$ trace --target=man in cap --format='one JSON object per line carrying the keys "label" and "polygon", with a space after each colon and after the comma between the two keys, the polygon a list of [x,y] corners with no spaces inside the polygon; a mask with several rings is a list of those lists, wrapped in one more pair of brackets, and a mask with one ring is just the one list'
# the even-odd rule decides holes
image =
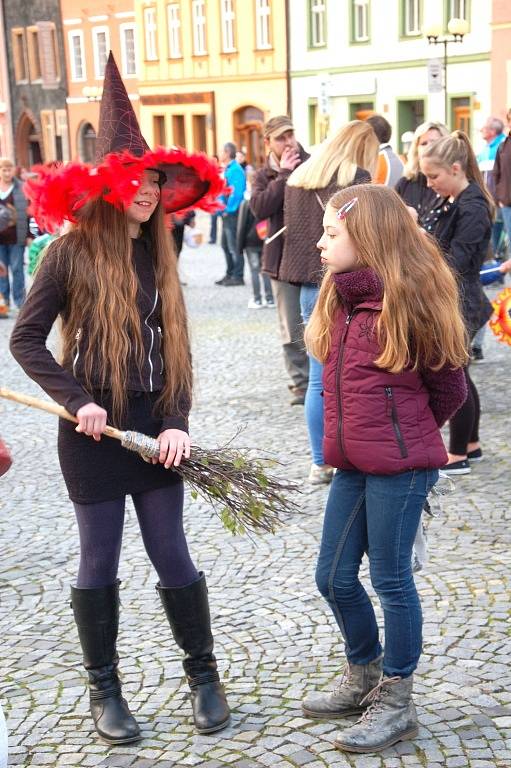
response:
{"label": "man in cap", "polygon": [[278,311],[285,365],[291,380],[291,405],[303,404],[308,381],[308,360],[305,350],[303,338],[303,325],[300,308],[300,286],[279,280],[279,269],[282,257],[284,232],[284,194],[287,181],[293,170],[309,156],[297,141],[291,119],[287,116],[281,115],[270,119],[264,126],[264,141],[268,155],[264,167],[257,172],[253,181],[250,207],[257,220],[268,219],[268,235],[264,244],[262,260],[262,270],[272,278],[272,287]]}

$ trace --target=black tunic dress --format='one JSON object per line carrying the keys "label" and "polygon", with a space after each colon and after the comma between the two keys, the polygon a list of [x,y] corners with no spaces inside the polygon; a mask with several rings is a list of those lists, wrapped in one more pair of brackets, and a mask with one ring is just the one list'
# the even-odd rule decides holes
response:
{"label": "black tunic dress", "polygon": [[[86,319],[82,328],[78,329],[76,345],[71,358],[59,365],[46,347],[46,340],[57,315],[67,316],[68,304],[65,275],[59,271],[54,253],[50,249],[37,274],[33,286],[21,311],[11,338],[11,351],[27,373],[54,399],[74,415],[85,403],[96,402],[108,412],[108,423],[113,424],[111,394],[99,388],[100,371],[93,372],[93,389],[90,393],[84,388],[83,351],[87,334]],[[124,449],[119,441],[105,436],[99,441],[75,431],[76,424],[65,420],[59,420],[58,456],[70,499],[79,504],[97,503],[182,482],[177,473],[158,464],[147,463],[138,454]],[[130,360],[127,381],[127,409],[121,423],[114,425],[122,429],[129,429],[157,437],[163,430],[172,428],[187,430],[188,402],[180,403],[176,413],[163,415],[156,404],[164,384],[163,358],[160,353],[161,337],[161,304],[156,286],[151,244],[146,237],[133,241],[133,263],[139,282],[137,304],[140,314],[144,357],[141,369]],[[98,388],[94,387],[95,377],[98,381]]]}

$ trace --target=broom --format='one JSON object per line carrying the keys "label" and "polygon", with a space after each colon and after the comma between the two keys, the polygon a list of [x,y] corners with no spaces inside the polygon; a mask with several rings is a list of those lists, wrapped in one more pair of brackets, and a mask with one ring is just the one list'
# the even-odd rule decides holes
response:
{"label": "broom", "polygon": [[[266,473],[266,469],[280,463],[272,459],[249,458],[241,451],[230,446],[231,441],[227,445],[214,449],[204,449],[194,445],[190,458],[181,460],[180,466],[172,466],[172,471],[177,472],[192,489],[191,495],[194,500],[200,495],[211,504],[227,530],[234,534],[272,532],[284,522],[282,518],[298,510],[298,505],[286,497],[287,493],[298,491],[298,486],[290,481],[284,481]],[[159,457],[159,441],[147,435],[133,431],[123,431],[107,425],[103,431],[106,436],[120,441],[123,447],[137,453],[146,461]],[[70,414],[63,406],[0,387],[0,397],[53,414],[77,424],[79,420]]]}

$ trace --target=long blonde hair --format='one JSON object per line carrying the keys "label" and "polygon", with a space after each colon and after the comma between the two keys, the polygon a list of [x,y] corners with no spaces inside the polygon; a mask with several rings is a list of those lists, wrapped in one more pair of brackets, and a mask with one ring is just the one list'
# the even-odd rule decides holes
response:
{"label": "long blonde hair", "polygon": [[427,159],[444,168],[450,168],[454,162],[459,163],[468,180],[477,184],[486,198],[491,215],[493,216],[495,209],[493,198],[485,183],[469,138],[463,131],[456,130],[449,135],[428,146],[422,155],[422,159]]}
{"label": "long blonde hair", "polygon": [[292,187],[299,187],[305,189],[317,189],[327,187],[336,173],[337,175],[337,186],[344,187],[352,184],[357,167],[365,169],[373,177],[378,157],[379,143],[375,133],[369,124],[355,119],[342,127],[338,132],[321,144],[311,157],[295,169],[289,178],[287,184]]}
{"label": "long blonde hair", "polygon": [[[383,303],[377,326],[381,353],[375,361],[376,366],[397,374],[409,366],[416,370],[424,366],[437,370],[448,364],[457,367],[465,365],[468,360],[464,325],[459,304],[459,294],[456,280],[434,240],[428,235],[420,231],[396,192],[386,186],[365,184],[337,192],[327,204],[337,210],[356,195],[358,202],[351,208],[344,221],[358,253],[360,267],[372,268],[383,282]],[[317,359],[323,362],[327,359],[331,344],[331,333],[337,311],[342,302],[331,274],[327,271],[322,282],[318,300],[305,332],[306,349]]]}
{"label": "long blonde hair", "polygon": [[407,179],[412,180],[416,179],[420,171],[419,160],[419,142],[423,135],[430,130],[435,130],[440,134],[440,138],[450,134],[447,128],[443,123],[429,121],[421,124],[415,129],[412,141],[407,154],[407,161],[404,167],[403,174]]}
{"label": "long blonde hair", "polygon": [[[101,371],[100,388],[111,391],[114,422],[119,423],[125,411],[127,400],[126,384],[130,360],[134,359],[140,370],[143,362],[143,347],[140,315],[137,306],[138,281],[132,260],[132,245],[125,214],[109,203],[99,199],[89,203],[81,210],[78,225],[50,245],[49,250],[56,252],[57,268],[67,279],[67,304],[62,323],[62,357],[65,364],[71,360],[78,330],[86,325],[88,343],[83,351],[85,382],[88,389],[92,389],[92,369]],[[162,305],[162,352],[165,374],[164,386],[159,399],[159,407],[162,414],[178,412],[180,403],[191,400],[192,373],[186,313],[170,236],[164,225],[161,202],[147,223],[142,226],[150,239],[155,257],[155,278]]]}

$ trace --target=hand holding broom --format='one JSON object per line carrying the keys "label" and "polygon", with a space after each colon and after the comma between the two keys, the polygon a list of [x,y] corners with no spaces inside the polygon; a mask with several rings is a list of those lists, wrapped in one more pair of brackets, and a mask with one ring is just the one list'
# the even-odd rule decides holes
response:
{"label": "hand holding broom", "polygon": [[[207,501],[211,502],[225,527],[234,534],[249,532],[272,532],[283,523],[282,517],[298,509],[297,504],[287,498],[286,494],[299,490],[293,482],[280,480],[274,476],[266,474],[266,469],[278,462],[266,459],[246,457],[242,452],[227,445],[216,449],[204,449],[194,445],[191,457],[182,460],[181,465],[172,467],[192,489],[192,496],[195,500],[199,494]],[[146,461],[159,457],[160,447],[157,439],[134,431],[122,431],[106,424],[103,433],[108,437],[119,440],[124,448],[137,452]],[[0,387],[0,397],[48,412],[75,423],[79,421],[60,405]]]}

